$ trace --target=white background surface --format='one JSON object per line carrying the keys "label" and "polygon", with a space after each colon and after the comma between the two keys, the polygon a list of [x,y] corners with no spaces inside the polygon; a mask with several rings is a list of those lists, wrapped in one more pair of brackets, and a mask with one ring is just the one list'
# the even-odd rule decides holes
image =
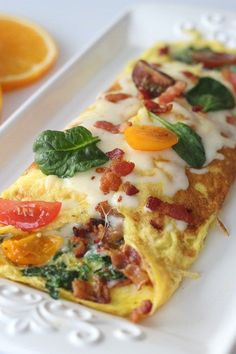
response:
{"label": "white background surface", "polygon": [[[125,8],[138,4],[146,1],[142,0],[0,0],[0,12],[22,16],[34,21],[43,26],[52,34],[56,41],[60,50],[58,61],[54,69],[44,78],[27,88],[21,89],[4,95],[4,106],[1,120],[5,120],[8,117],[34,92],[75,53],[83,49],[94,36],[110,23],[118,14],[123,12]],[[236,13],[236,1],[232,0],[203,0],[173,1],[167,1],[168,4],[172,3],[189,4],[196,6],[207,6],[213,9],[218,8],[225,10],[234,10]],[[160,1],[151,1],[157,3]]]}
{"label": "white background surface", "polygon": [[[49,75],[39,82],[28,88],[8,94],[4,94],[4,110],[3,115],[5,118],[15,111],[33,92],[57,70],[75,53],[83,49],[93,37],[111,22],[120,13],[129,6],[144,1],[134,0],[112,0],[45,0],[0,0],[0,11],[6,13],[23,16],[32,20],[45,27],[53,36],[56,40],[60,49],[60,54],[58,62],[54,70]],[[193,4],[199,6],[209,6],[213,8],[221,8],[225,10],[231,10],[236,12],[236,1],[208,0],[202,1],[190,0],[185,2],[187,4]],[[179,0],[174,3],[184,3]]]}

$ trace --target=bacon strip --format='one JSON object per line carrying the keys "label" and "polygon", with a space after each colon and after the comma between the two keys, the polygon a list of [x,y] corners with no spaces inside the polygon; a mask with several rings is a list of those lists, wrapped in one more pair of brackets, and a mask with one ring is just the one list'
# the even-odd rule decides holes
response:
{"label": "bacon strip", "polygon": [[124,151],[118,148],[116,148],[112,150],[106,153],[106,154],[109,158],[109,159],[113,160],[114,159],[121,159],[124,155],[125,154]]}
{"label": "bacon strip", "polygon": [[96,123],[95,121],[94,127],[101,129],[102,129],[109,132],[113,134],[117,134],[120,133],[120,129],[119,131],[120,125],[118,124],[119,125],[114,125],[113,123],[106,121],[97,121]]}
{"label": "bacon strip", "polygon": [[136,165],[132,162],[129,162],[124,160],[122,161],[113,161],[111,168],[112,170],[116,175],[120,177],[122,176],[126,176],[132,172],[135,166]]}
{"label": "bacon strip", "polygon": [[139,191],[134,185],[127,181],[128,182],[123,183],[122,188],[126,194],[126,195],[131,196],[137,194]]}
{"label": "bacon strip", "polygon": [[148,99],[144,100],[144,104],[146,108],[150,111],[155,114],[161,114],[168,113],[172,110],[173,106],[172,104],[162,105],[162,106],[159,104],[151,100],[146,100]]}
{"label": "bacon strip", "polygon": [[140,306],[133,310],[130,317],[131,321],[136,323],[141,321],[142,320],[151,312],[152,308],[152,302],[149,300],[143,300]]}
{"label": "bacon strip", "polygon": [[105,194],[109,193],[111,191],[118,191],[119,188],[122,183],[122,181],[119,175],[109,169],[107,169],[102,176],[100,182],[100,187],[101,191]]}
{"label": "bacon strip", "polygon": [[177,81],[175,84],[167,88],[165,92],[162,93],[159,97],[159,102],[161,105],[165,105],[173,101],[174,101],[174,99],[181,96],[186,88],[187,84],[185,82],[181,81]]}
{"label": "bacon strip", "polygon": [[194,225],[198,224],[198,220],[196,218],[193,214],[191,209],[188,208],[183,205],[174,203],[170,204],[171,203],[161,201],[159,198],[154,197],[150,196],[147,201],[146,206],[148,208],[153,211],[157,211],[161,214],[169,216],[175,219],[184,221],[190,225]]}
{"label": "bacon strip", "polygon": [[92,283],[88,283],[87,281],[80,280],[78,279],[74,280],[72,284],[73,294],[76,298],[78,298],[86,300],[94,301],[98,303],[102,303],[105,304],[110,302],[110,293],[109,289],[106,284],[103,280],[95,276]]}
{"label": "bacon strip", "polygon": [[131,95],[126,93],[108,93],[107,95],[106,93],[105,99],[110,102],[115,103],[116,103],[131,97]]}
{"label": "bacon strip", "polygon": [[232,125],[236,126],[236,116],[227,116],[226,119],[227,123],[231,124]]}

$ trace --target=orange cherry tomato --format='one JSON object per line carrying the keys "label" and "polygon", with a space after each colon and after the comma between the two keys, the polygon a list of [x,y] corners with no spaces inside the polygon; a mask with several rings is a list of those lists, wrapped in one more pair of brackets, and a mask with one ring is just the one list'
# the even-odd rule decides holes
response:
{"label": "orange cherry tomato", "polygon": [[1,246],[4,254],[11,262],[19,266],[27,266],[32,265],[37,266],[41,265],[45,263],[59,250],[63,243],[63,238],[60,236],[39,236],[36,234],[31,234],[26,236],[15,236],[11,238],[4,241]]}
{"label": "orange cherry tomato", "polygon": [[148,126],[144,125],[142,126],[130,126],[124,131],[124,135],[127,142],[133,149],[145,151],[157,151],[166,149],[171,147],[178,142],[178,137],[174,133],[169,130],[165,128],[154,126]]}

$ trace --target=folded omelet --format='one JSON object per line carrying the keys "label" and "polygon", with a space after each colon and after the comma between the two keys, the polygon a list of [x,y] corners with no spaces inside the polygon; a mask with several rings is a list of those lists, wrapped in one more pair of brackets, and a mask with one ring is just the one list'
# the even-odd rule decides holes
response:
{"label": "folded omelet", "polygon": [[188,269],[199,255],[210,225],[214,222],[236,174],[236,115],[235,102],[236,80],[236,51],[230,50],[219,43],[206,40],[196,35],[190,41],[157,44],[127,66],[108,91],[100,95],[94,103],[68,126],[64,132],[54,131],[45,131],[36,138],[34,145],[35,161],[13,185],[1,193],[0,206],[0,233],[2,238],[0,256],[0,276],[49,292],[54,299],[60,297],[120,316],[130,317],[134,321],[139,321],[165,303],[178,287],[185,276],[193,275]]}

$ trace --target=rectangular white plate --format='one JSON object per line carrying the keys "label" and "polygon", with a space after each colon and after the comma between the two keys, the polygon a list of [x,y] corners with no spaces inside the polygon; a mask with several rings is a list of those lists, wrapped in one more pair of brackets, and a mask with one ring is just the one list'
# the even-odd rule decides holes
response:
{"label": "rectangular white plate", "polygon": [[[230,237],[226,239],[218,228],[212,229],[207,239],[206,246],[193,269],[201,273],[200,280],[185,280],[181,287],[169,302],[154,316],[138,327],[122,319],[96,312],[65,301],[55,301],[38,291],[3,280],[0,281],[0,349],[6,353],[38,353],[51,354],[78,353],[83,354],[96,352],[96,354],[111,352],[115,354],[122,352],[173,354],[225,354],[230,352],[234,342],[236,331],[236,283],[234,277],[236,266],[236,226],[234,222],[236,206],[236,188],[232,187],[221,216],[230,231]],[[181,28],[196,25],[208,36],[220,38],[230,45],[236,44],[235,25],[235,18],[233,14],[182,6],[145,4],[128,11],[86,49],[68,62],[65,67],[24,104],[0,129],[0,175],[1,189],[7,188],[32,160],[32,143],[35,137],[40,131],[50,128],[61,129],[92,102],[98,93],[109,86],[126,62],[139,54],[159,39],[175,39],[181,36]]]}

